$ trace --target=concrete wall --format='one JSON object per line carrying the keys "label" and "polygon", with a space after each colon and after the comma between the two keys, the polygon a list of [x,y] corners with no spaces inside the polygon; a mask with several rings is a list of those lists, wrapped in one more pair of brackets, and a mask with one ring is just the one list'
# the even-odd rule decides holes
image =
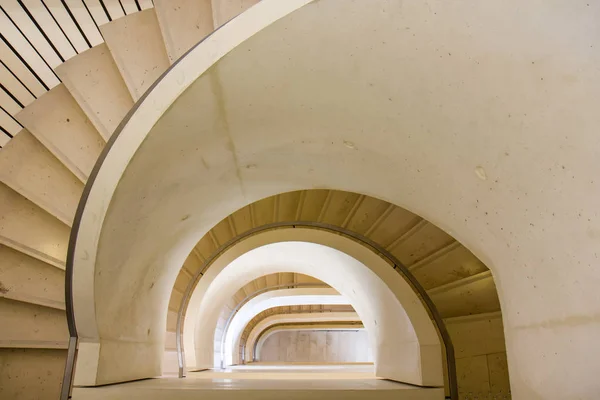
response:
{"label": "concrete wall", "polygon": [[469,399],[475,396],[482,398],[491,398],[495,396],[499,399],[510,398],[510,389],[507,359],[503,326],[500,312],[479,315],[446,319],[445,323],[454,344],[460,399]]}
{"label": "concrete wall", "polygon": [[263,362],[352,362],[372,362],[373,358],[370,349],[367,334],[365,330],[345,331],[326,330],[322,331],[316,330],[284,330],[273,333],[264,343],[260,351],[260,356],[258,361]]}

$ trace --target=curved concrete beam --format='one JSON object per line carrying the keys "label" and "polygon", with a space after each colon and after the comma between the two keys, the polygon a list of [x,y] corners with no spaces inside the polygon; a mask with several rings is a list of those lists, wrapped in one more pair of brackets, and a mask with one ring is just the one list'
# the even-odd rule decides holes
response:
{"label": "curved concrete beam", "polygon": [[[75,308],[87,338],[107,353],[102,358],[114,363],[111,352],[132,360],[122,371],[100,368],[104,380],[151,376],[161,368],[149,343],[162,343],[166,311],[157,316],[143,310],[166,310],[166,297],[184,258],[204,232],[237,208],[272,194],[313,187],[332,188],[375,196],[415,212],[453,235],[493,271],[502,305],[513,396],[517,397],[555,399],[593,396],[600,391],[596,371],[600,368],[598,280],[597,242],[600,230],[597,206],[600,190],[594,171],[600,152],[597,131],[600,121],[595,105],[600,96],[599,53],[596,45],[597,3],[497,1],[483,3],[396,1],[351,2],[323,0],[302,8],[255,35],[218,62],[207,74],[206,65],[192,66],[182,76],[174,67],[172,85],[156,95],[157,111],[132,116],[132,145],[114,146],[109,153],[121,152],[113,171],[108,157],[80,221],[88,238],[77,243],[76,267],[83,274],[77,284],[82,305]],[[203,51],[197,47],[185,59]],[[135,362],[145,362],[143,369],[136,369]]]}
{"label": "curved concrete beam", "polygon": [[[290,0],[283,2],[275,0],[263,0],[215,31],[176,62],[137,102],[108,142],[91,174],[83,194],[74,222],[69,247],[67,288],[71,293],[67,300],[70,336],[79,338],[77,364],[74,380],[76,385],[95,385],[126,381],[160,375],[161,365],[158,347],[152,351],[152,355],[140,356],[141,349],[134,342],[117,344],[111,340],[102,341],[107,336],[96,314],[95,295],[96,264],[100,235],[110,202],[118,183],[128,164],[152,127],[183,91],[219,60],[250,37],[288,14],[314,0]],[[117,362],[115,357],[133,361],[132,365],[115,369],[100,367],[102,357],[112,364]],[[152,342],[161,342],[164,330],[148,328],[146,335]],[[165,292],[167,286],[160,285],[161,292]]]}
{"label": "curved concrete beam", "polygon": [[321,322],[325,323],[330,322],[360,322],[362,321],[358,313],[354,312],[332,312],[328,313],[309,313],[287,314],[278,314],[265,318],[252,328],[245,342],[244,351],[244,355],[246,362],[253,360],[254,345],[263,332],[276,325],[302,323]]}
{"label": "curved concrete beam", "polygon": [[345,296],[362,319],[369,334],[375,356],[376,369],[378,376],[421,385],[442,385],[442,366],[440,341],[434,326],[418,297],[407,282],[379,255],[351,239],[326,231],[298,227],[277,229],[258,233],[232,246],[213,262],[197,284],[188,305],[188,310],[197,312],[186,312],[183,338],[187,365],[196,369],[211,368],[214,364],[213,357],[214,329],[222,306],[238,287],[262,275],[278,272],[295,272],[312,276],[326,283]]}
{"label": "curved concrete beam", "polygon": [[257,296],[240,308],[231,321],[227,330],[223,332],[224,340],[221,347],[214,350],[220,352],[222,358],[214,360],[215,366],[219,365],[231,365],[239,362],[234,355],[239,352],[235,351],[239,346],[239,340],[245,326],[258,314],[270,308],[282,306],[301,305],[314,305],[349,304],[348,299],[340,295],[335,289],[327,288],[296,288],[292,289],[285,289],[270,291]]}
{"label": "curved concrete beam", "polygon": [[254,343],[250,343],[246,342],[245,348],[253,349],[254,353],[252,359],[257,362],[261,362],[261,351],[268,338],[277,333],[284,331],[320,331],[324,330],[333,331],[352,330],[361,331],[365,330],[363,325],[349,324],[333,324],[324,322],[313,324],[312,325],[310,320],[307,324],[278,325],[270,327],[259,333]]}

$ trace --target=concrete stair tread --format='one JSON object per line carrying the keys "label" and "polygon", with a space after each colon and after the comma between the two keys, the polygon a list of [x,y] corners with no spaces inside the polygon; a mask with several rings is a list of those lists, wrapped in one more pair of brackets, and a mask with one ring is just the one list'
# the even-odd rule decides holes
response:
{"label": "concrete stair tread", "polygon": [[[0,180],[66,224],[71,226],[83,188],[82,182],[74,175],[32,135],[27,130],[23,130],[10,141],[0,154]],[[26,164],[22,161],[26,159]]]}
{"label": "concrete stair tread", "polygon": [[60,84],[39,98],[21,111],[16,117],[29,131],[76,176],[83,182],[86,181],[105,143],[102,138],[63,84]]}
{"label": "concrete stair tread", "polygon": [[213,21],[212,3],[211,0],[155,0],[155,8],[167,51],[168,56],[171,64],[177,60],[186,52],[214,30]]}
{"label": "concrete stair tread", "polygon": [[162,37],[162,35],[154,9],[148,9],[131,15],[126,18],[122,18],[101,26],[100,30],[128,89],[134,100],[139,99],[143,94],[170,65]]}
{"label": "concrete stair tread", "polygon": [[56,68],[56,72],[73,97],[103,138],[107,141],[133,105],[133,100],[106,44],[102,43],[68,60]]}

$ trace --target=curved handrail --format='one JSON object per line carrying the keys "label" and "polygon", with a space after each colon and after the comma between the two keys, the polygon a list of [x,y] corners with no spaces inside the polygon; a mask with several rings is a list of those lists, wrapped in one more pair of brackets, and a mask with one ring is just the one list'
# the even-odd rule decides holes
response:
{"label": "curved handrail", "polygon": [[353,231],[333,225],[319,222],[295,221],[297,222],[276,222],[251,229],[231,239],[219,247],[212,255],[207,258],[202,266],[189,282],[184,293],[178,312],[176,331],[176,341],[179,364],[179,378],[185,377],[185,368],[184,351],[181,338],[183,323],[183,317],[194,289],[206,270],[211,266],[214,261],[230,248],[249,237],[262,232],[275,229],[300,227],[304,228],[325,230],[351,239],[363,245],[387,261],[405,280],[418,296],[433,322],[445,348],[450,398],[454,400],[458,400],[458,382],[454,349],[451,338],[447,330],[444,322],[435,305],[423,287],[409,269],[405,266],[392,254],[384,248],[370,239]]}
{"label": "curved handrail", "polygon": [[75,249],[82,218],[91,190],[109,152],[125,127],[141,105],[151,92],[185,57],[235,18],[228,21],[210,33],[193,46],[163,72],[148,88],[135,103],[119,124],[107,142],[95,163],[84,187],[73,221],[69,238],[65,269],[65,300],[67,323],[70,337],[67,357],[61,390],[60,400],[70,400],[74,376],[78,345],[78,334],[76,325],[73,298],[73,272]]}

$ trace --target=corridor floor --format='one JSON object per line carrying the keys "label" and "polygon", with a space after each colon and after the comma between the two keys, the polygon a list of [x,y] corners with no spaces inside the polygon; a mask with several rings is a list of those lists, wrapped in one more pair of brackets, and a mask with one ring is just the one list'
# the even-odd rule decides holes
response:
{"label": "corridor floor", "polygon": [[304,365],[253,364],[220,370],[212,370],[188,373],[188,378],[164,377],[93,388],[73,388],[73,400],[114,400],[137,399],[152,400],[157,399],[180,400],[196,399],[211,400],[253,400],[308,399],[312,400],[331,399],[363,399],[376,400],[383,399],[440,400],[444,398],[442,389],[418,388],[410,385],[379,379],[374,374],[372,364],[352,364]]}

